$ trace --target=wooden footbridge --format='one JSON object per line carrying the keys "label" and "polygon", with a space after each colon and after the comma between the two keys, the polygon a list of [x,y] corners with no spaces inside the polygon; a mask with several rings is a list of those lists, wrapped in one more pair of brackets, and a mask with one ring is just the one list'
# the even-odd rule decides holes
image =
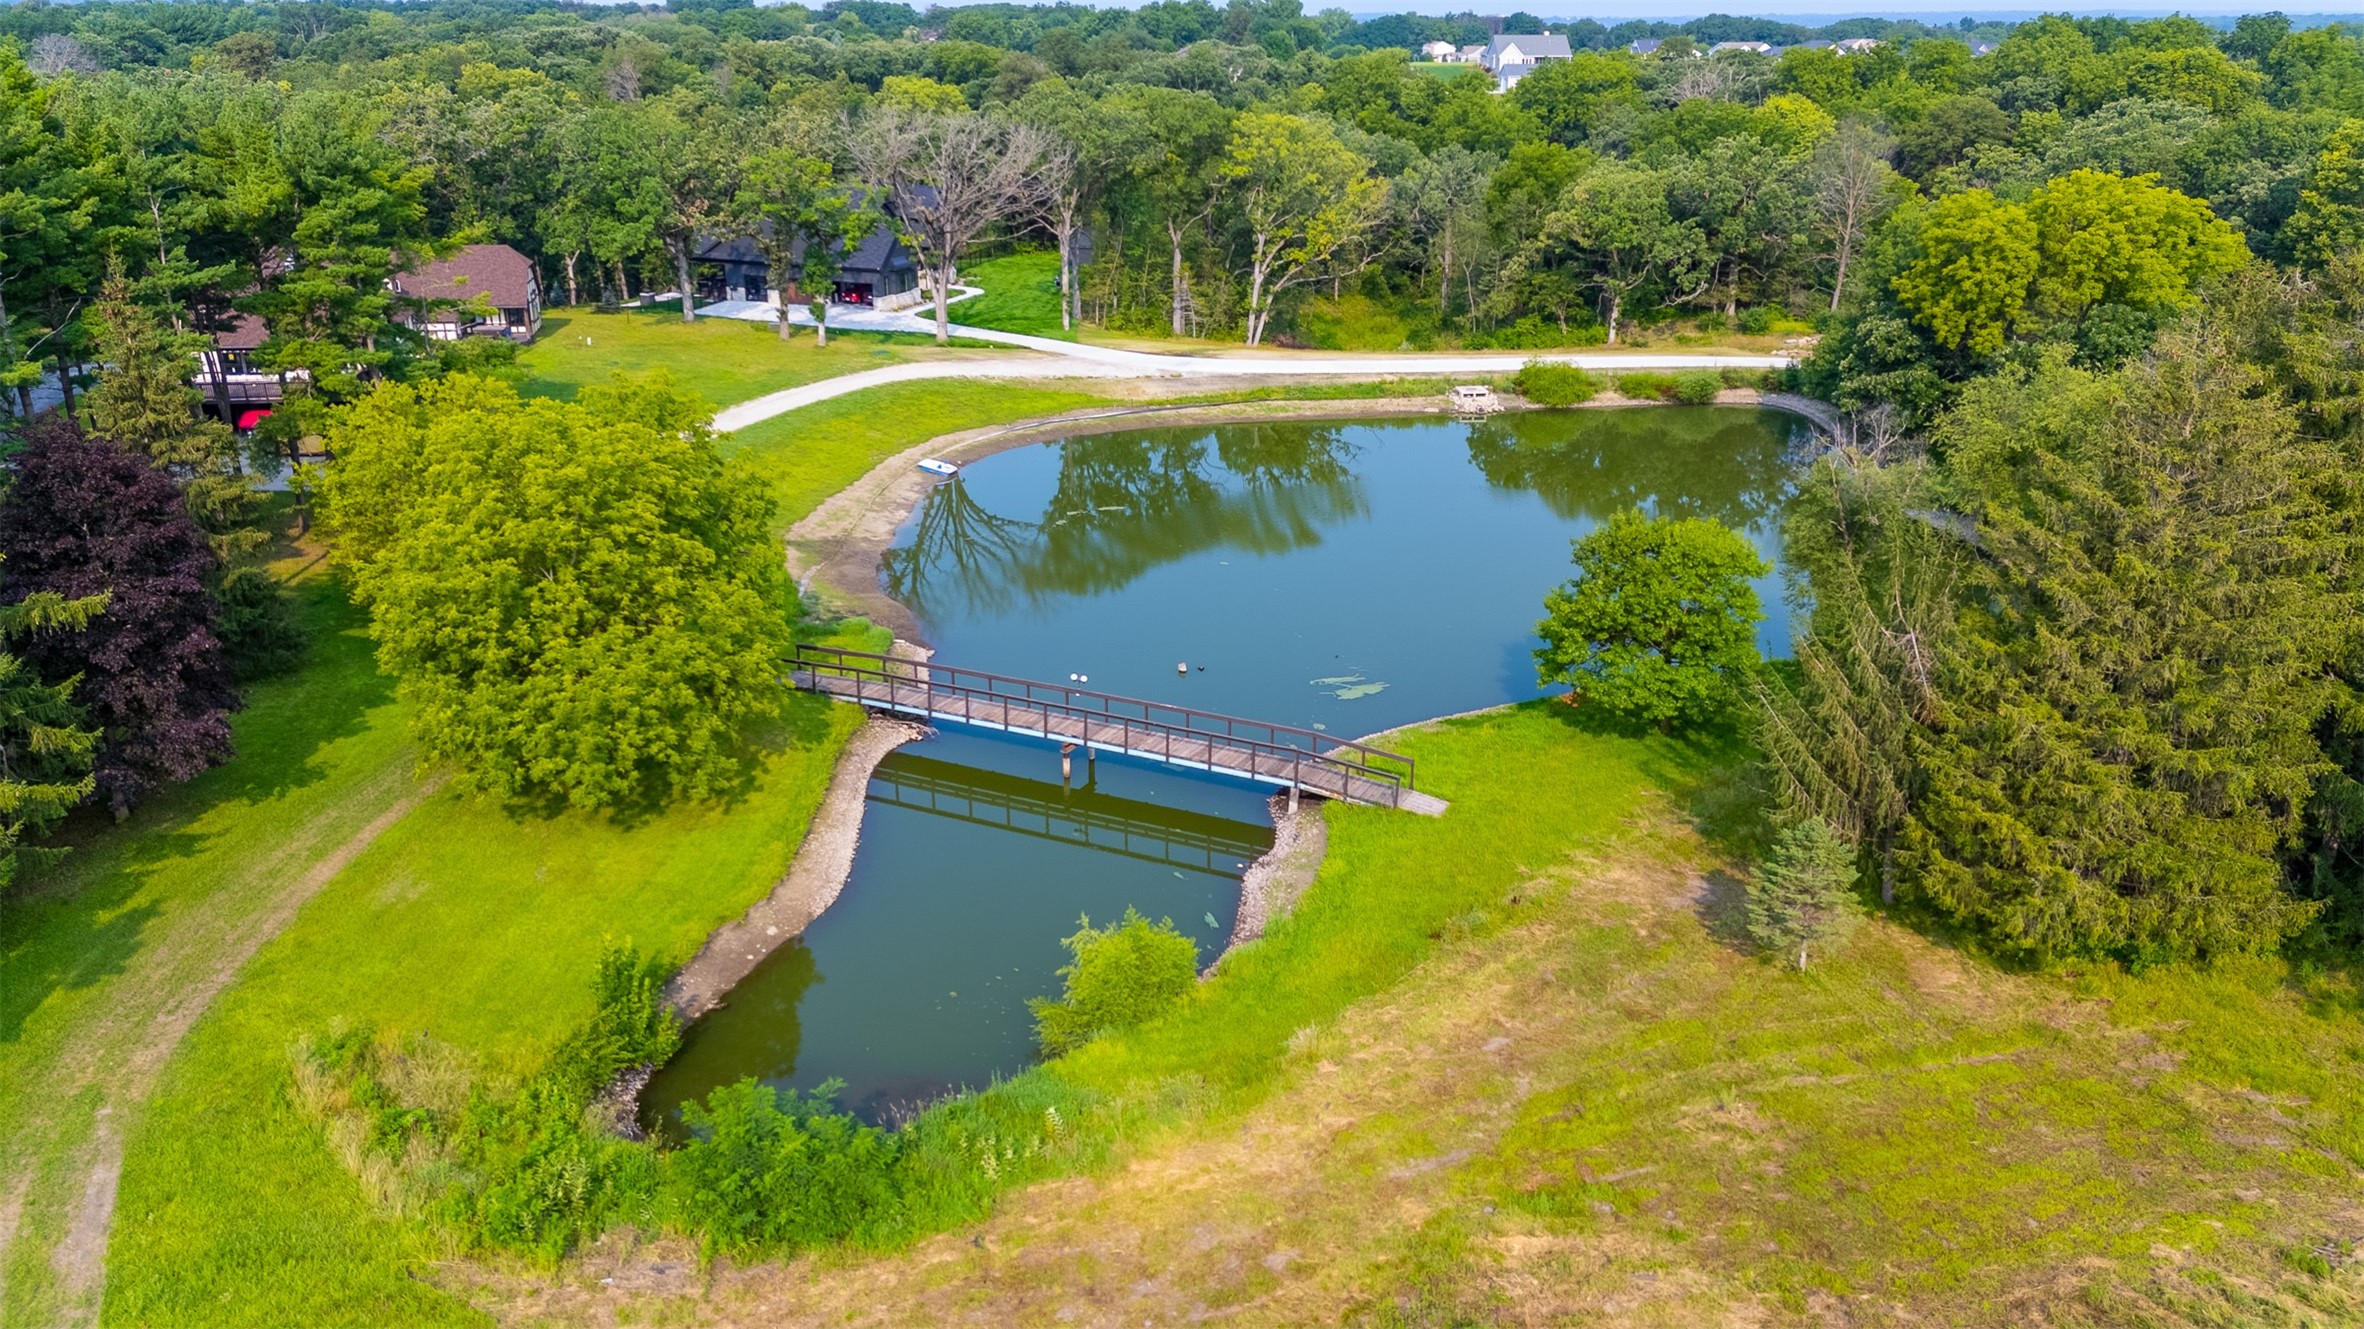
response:
{"label": "wooden footbridge", "polygon": [[1185,707],[867,652],[804,644],[789,660],[793,685],[879,710],[941,723],[954,723],[1057,742],[1063,751],[1106,752],[1268,784],[1302,794],[1437,816],[1447,810],[1445,801],[1414,789],[1414,763],[1407,757],[1317,731],[1216,714]]}

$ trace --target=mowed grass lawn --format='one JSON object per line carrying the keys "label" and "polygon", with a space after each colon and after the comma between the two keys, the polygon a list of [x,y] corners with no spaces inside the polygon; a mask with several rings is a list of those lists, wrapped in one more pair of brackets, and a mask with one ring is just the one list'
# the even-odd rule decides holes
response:
{"label": "mowed grass lawn", "polygon": [[1075,332],[1061,328],[1057,253],[1033,250],[972,263],[962,269],[961,282],[980,288],[983,293],[955,303],[948,308],[951,319],[970,326],[1075,341]]}
{"label": "mowed grass lawn", "polygon": [[[286,1099],[288,1044],[343,1021],[427,1031],[473,1054],[488,1074],[526,1070],[588,1010],[591,963],[607,940],[627,940],[677,961],[771,886],[790,858],[859,712],[799,697],[766,742],[758,776],[742,797],[626,825],[590,817],[525,818],[460,793],[439,791],[382,829],[207,1006],[144,1103],[117,1103],[109,1115],[127,1141],[107,1267],[106,1319],[123,1324],[463,1324],[479,1317],[412,1277],[429,1250],[421,1230],[380,1219]],[[289,882],[422,790],[404,709],[375,667],[363,617],[317,564],[297,584],[316,637],[314,656],[294,677],[257,688],[238,723],[239,757],[119,826],[92,827],[71,859],[0,913],[9,982],[0,997],[0,1130],[11,1177],[27,1179],[19,1238],[5,1253],[7,1322],[48,1323],[68,1309],[51,1258],[86,1181],[95,1114],[173,995],[196,987],[226,943],[260,929]],[[1099,400],[997,383],[925,382],[846,398],[725,440],[782,498],[782,527],[880,459],[937,432]]]}
{"label": "mowed grass lawn", "polygon": [[614,374],[662,370],[718,408],[818,380],[878,367],[930,352],[926,339],[861,333],[835,333],[826,349],[818,346],[812,329],[800,329],[790,341],[781,342],[773,325],[710,317],[685,325],[675,308],[603,313],[585,308],[554,309],[546,316],[540,337],[520,351],[521,391],[527,395],[570,398],[583,386],[603,382]]}

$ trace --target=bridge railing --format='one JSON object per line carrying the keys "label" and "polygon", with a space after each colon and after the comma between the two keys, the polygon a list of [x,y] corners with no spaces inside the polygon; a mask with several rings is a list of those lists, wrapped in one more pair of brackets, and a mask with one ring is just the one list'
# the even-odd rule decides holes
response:
{"label": "bridge railing", "polygon": [[[788,661],[793,672],[853,680],[859,698],[874,684],[883,703],[895,685],[923,685],[938,693],[963,697],[972,702],[1001,702],[1102,724],[1118,724],[1128,736],[1137,725],[1145,737],[1160,735],[1212,740],[1301,766],[1309,765],[1388,787],[1392,792],[1381,801],[1395,802],[1402,791],[1414,788],[1415,764],[1409,757],[1319,731],[1226,715],[1182,706],[958,667],[836,647],[799,644]],[[1150,751],[1150,744],[1126,742],[1126,746]]]}

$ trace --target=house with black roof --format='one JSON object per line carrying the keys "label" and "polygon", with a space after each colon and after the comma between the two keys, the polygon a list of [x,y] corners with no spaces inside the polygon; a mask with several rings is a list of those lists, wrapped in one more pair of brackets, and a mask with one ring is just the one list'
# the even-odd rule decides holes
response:
{"label": "house with black roof", "polygon": [[[746,300],[796,306],[808,302],[816,293],[802,288],[804,239],[798,238],[791,247],[791,284],[783,299],[776,299],[764,243],[774,232],[768,220],[753,234],[711,237],[703,241],[693,258],[697,297],[703,301]],[[835,304],[866,305],[918,289],[919,265],[890,220],[882,220],[845,254],[827,296]]]}

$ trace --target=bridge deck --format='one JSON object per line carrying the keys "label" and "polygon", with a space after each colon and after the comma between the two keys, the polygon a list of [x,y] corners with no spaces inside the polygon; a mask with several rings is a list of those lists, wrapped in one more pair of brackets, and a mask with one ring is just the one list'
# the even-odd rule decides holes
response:
{"label": "bridge deck", "polygon": [[[1357,772],[1354,767],[1315,753],[1282,750],[1152,721],[1079,713],[1069,706],[908,678],[850,675],[800,666],[792,672],[795,685],[877,709],[938,721],[954,722],[1262,782],[1348,802],[1398,808],[1432,816],[1442,815],[1448,805],[1440,798]],[[913,665],[914,673],[930,667]]]}

